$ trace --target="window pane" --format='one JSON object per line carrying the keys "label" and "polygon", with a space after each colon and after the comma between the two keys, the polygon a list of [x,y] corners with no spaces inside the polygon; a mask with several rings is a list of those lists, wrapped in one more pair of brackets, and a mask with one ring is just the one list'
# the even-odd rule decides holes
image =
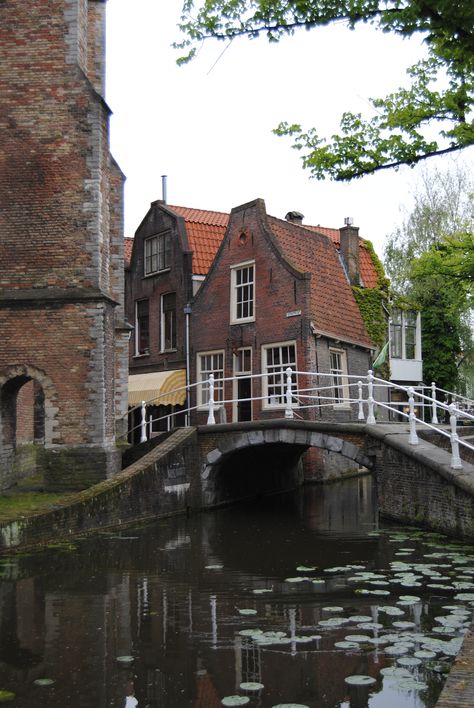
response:
{"label": "window pane", "polygon": [[404,313],[405,345],[405,359],[414,359],[416,352],[416,322],[417,316],[415,312],[409,311]]}
{"label": "window pane", "polygon": [[343,361],[341,352],[330,351],[330,364],[331,384],[333,388],[333,396],[336,402],[343,402],[344,398]]}
{"label": "window pane", "polygon": [[162,350],[169,350],[176,349],[176,293],[169,293],[162,296]]}
{"label": "window pane", "polygon": [[234,295],[235,299],[235,319],[246,319],[253,318],[254,314],[254,266],[250,265],[235,270],[235,291]]}
{"label": "window pane", "polygon": [[200,379],[201,383],[200,390],[200,405],[207,405],[209,398],[209,386],[208,382],[210,374],[214,374],[214,401],[223,401],[223,396],[224,358],[223,352],[209,354],[200,354],[199,359]]}
{"label": "window pane", "polygon": [[136,303],[136,323],[137,339],[136,337],[137,354],[144,354],[149,352],[149,300],[141,300]]}
{"label": "window pane", "polygon": [[390,327],[390,353],[392,358],[402,358],[402,332],[401,323],[391,322]]}
{"label": "window pane", "polygon": [[[283,345],[279,346],[266,348],[267,396],[266,401],[268,406],[282,406],[286,404],[286,368],[291,367],[295,372],[296,368],[296,349],[295,345]],[[292,373],[293,387],[294,391],[296,388],[296,374]]]}

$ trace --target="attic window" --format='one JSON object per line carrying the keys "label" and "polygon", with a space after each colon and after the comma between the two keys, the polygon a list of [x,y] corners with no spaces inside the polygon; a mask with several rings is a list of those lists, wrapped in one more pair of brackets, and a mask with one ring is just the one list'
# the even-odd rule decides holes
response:
{"label": "attic window", "polygon": [[171,263],[171,241],[169,232],[158,234],[146,239],[144,243],[144,272],[145,276],[165,270],[169,268]]}
{"label": "attic window", "polygon": [[246,232],[244,231],[242,231],[239,236],[239,240],[240,244],[244,245],[247,241],[248,240],[248,236]]}

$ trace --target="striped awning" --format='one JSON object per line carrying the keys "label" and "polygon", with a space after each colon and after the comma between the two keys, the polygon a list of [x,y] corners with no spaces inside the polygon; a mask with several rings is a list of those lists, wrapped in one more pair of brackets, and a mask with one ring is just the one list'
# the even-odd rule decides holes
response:
{"label": "striped awning", "polygon": [[129,406],[135,406],[144,401],[152,405],[183,405],[186,399],[186,375],[184,369],[180,369],[141,374],[129,375],[128,398]]}

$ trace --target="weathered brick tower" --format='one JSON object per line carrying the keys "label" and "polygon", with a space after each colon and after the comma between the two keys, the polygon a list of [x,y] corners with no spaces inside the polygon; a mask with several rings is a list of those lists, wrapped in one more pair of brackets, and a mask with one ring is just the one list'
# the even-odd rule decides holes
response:
{"label": "weathered brick tower", "polygon": [[120,468],[116,443],[122,415],[126,413],[128,333],[123,310],[122,173],[110,155],[108,141],[109,110],[104,100],[105,48],[105,0],[0,0],[0,488],[6,488],[31,471],[41,472],[50,488],[81,488],[106,477]]}

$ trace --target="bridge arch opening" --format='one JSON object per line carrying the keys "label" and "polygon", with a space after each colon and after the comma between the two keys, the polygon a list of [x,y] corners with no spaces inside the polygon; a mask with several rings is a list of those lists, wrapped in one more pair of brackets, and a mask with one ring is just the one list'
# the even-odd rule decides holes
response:
{"label": "bridge arch opening", "polygon": [[[324,433],[309,429],[289,429],[284,426],[243,432],[230,432],[217,439],[217,447],[207,453],[202,471],[203,498],[205,506],[210,506],[228,503],[249,497],[280,492],[295,488],[305,481],[316,481],[305,474],[303,467],[303,455],[307,450],[317,451],[324,455],[341,458],[345,458],[353,473],[353,469],[368,471],[373,467],[374,460],[366,455],[364,450],[353,442]],[[343,478],[343,474],[334,478]]]}
{"label": "bridge arch opening", "polygon": [[6,489],[16,484],[23,478],[32,476],[41,477],[42,473],[43,450],[46,444],[51,443],[53,426],[51,401],[55,398],[55,390],[49,378],[42,372],[28,365],[18,365],[0,372],[0,489]]}

